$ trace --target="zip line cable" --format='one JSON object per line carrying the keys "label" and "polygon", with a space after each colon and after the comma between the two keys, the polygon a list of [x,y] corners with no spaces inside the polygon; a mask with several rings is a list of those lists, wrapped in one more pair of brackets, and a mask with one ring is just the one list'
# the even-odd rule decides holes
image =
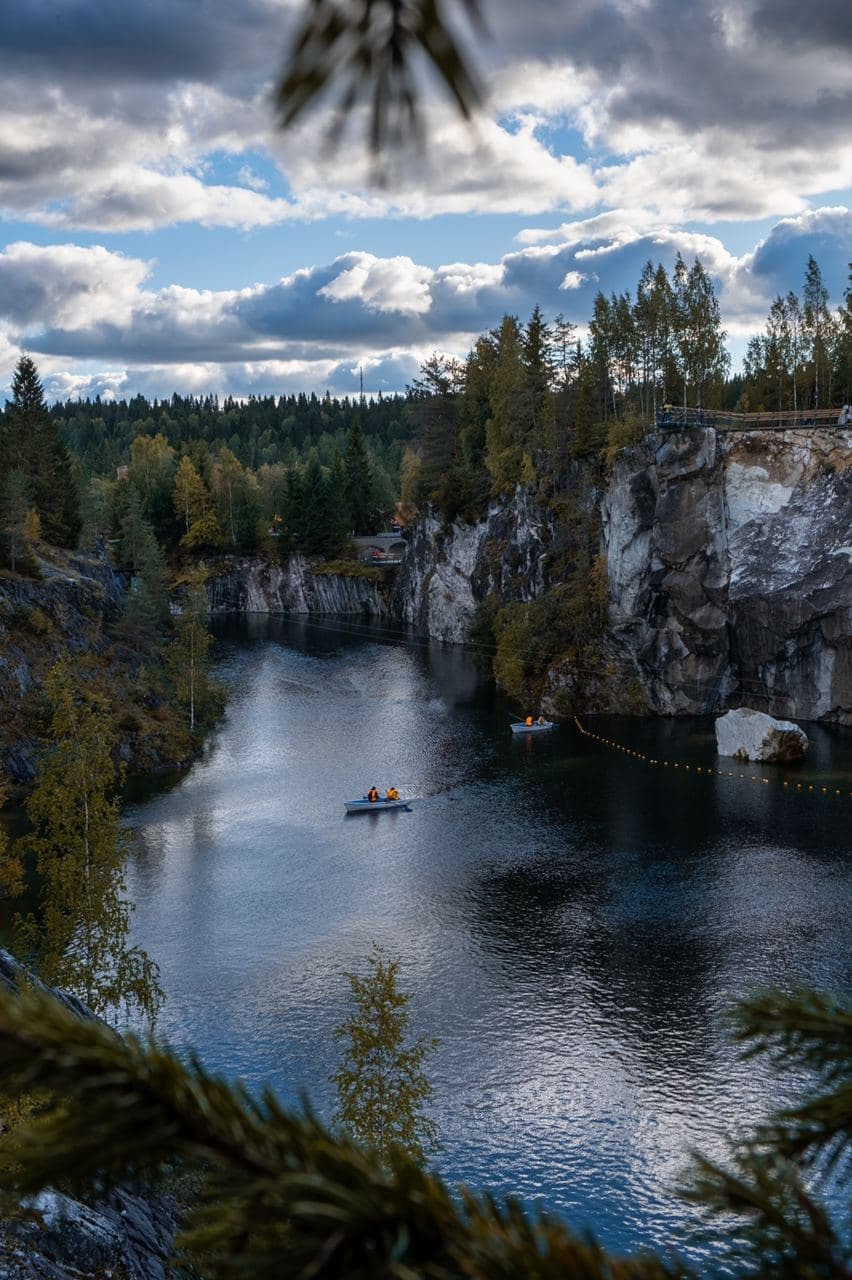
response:
{"label": "zip line cable", "polygon": [[[774,779],[761,775],[692,764],[648,755],[586,728],[577,715],[573,715],[574,724],[581,736],[614,751],[627,755],[641,763],[677,770],[681,777],[686,774],[730,780],[759,782],[763,785],[780,782],[787,795],[798,794],[852,799],[852,791],[836,787]],[[360,625],[371,630],[357,630],[358,624],[316,621],[308,615],[291,613],[268,614],[257,611],[245,611],[253,616],[280,618],[334,634],[366,639],[398,647],[413,644],[428,646],[441,642],[432,638],[410,633],[397,628],[375,627],[371,622]],[[451,786],[432,793],[424,793],[411,799],[423,799],[455,789]],[[454,644],[459,648],[486,648],[474,642]],[[600,675],[600,671],[575,667],[574,670]],[[372,634],[375,630],[388,631],[390,638]]]}
{"label": "zip line cable", "polygon": [[[243,616],[274,618],[300,623],[315,629],[398,646],[417,645],[430,648],[435,645],[450,645],[454,648],[477,652],[482,656],[496,657],[498,646],[478,641],[448,641],[377,623],[340,620],[319,621],[316,616],[285,611],[272,613],[256,610],[243,610]],[[759,677],[736,676],[735,685],[750,687],[767,699],[773,696],[766,686],[767,682]],[[717,687],[724,678],[724,671],[711,677],[686,682],[699,691],[706,687],[718,691]],[[605,673],[598,668],[573,664],[571,670],[580,674],[605,678]],[[524,650],[517,646],[507,646],[501,651],[509,656],[524,657]]]}

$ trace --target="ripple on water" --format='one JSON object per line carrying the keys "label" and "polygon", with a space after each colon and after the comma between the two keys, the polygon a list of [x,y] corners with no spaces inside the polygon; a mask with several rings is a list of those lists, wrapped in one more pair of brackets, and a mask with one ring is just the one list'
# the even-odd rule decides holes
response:
{"label": "ripple on water", "polygon": [[[780,1095],[764,1063],[741,1063],[724,1035],[724,1010],[737,995],[765,982],[798,980],[843,989],[850,979],[848,812],[740,788],[665,776],[585,742],[568,728],[545,739],[514,743],[503,706],[466,655],[434,647],[397,648],[275,622],[234,634],[223,671],[233,690],[228,712],[203,761],[177,786],[139,803],[129,812],[138,847],[131,874],[136,939],[158,960],[169,996],[161,1028],[175,1043],[195,1046],[212,1067],[295,1100],[305,1088],[323,1115],[333,1111],[334,1028],[348,1010],[345,970],[358,966],[374,939],[401,958],[417,1031],[442,1038],[430,1067],[443,1146],[437,1165],[450,1181],[521,1197],[593,1228],[611,1248],[628,1250],[675,1241],[700,1258],[696,1220],[676,1195],[691,1147],[721,1157],[723,1133],[755,1122]],[[606,736],[633,741],[639,750],[706,758],[709,725],[612,722]],[[424,797],[413,812],[344,819],[342,801],[374,783]],[[852,757],[846,737],[816,731],[820,768],[848,770]]]}

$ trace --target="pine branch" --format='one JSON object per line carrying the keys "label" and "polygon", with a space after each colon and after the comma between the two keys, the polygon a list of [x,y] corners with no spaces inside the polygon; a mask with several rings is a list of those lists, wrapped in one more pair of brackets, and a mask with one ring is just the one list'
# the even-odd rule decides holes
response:
{"label": "pine branch", "polygon": [[439,1178],[420,1169],[404,1151],[393,1149],[384,1167],[375,1156],[329,1134],[313,1115],[286,1113],[270,1093],[256,1101],[241,1088],[206,1075],[197,1060],[184,1064],[172,1053],[132,1036],[120,1037],[102,1024],[80,1020],[42,992],[30,991],[18,997],[0,991],[0,1086],[10,1091],[34,1089],[62,1102],[50,1104],[37,1123],[16,1133],[11,1190],[19,1196],[62,1181],[79,1187],[132,1172],[144,1173],[176,1158],[205,1161],[209,1171],[183,1241],[186,1258],[212,1280],[278,1280],[283,1275],[324,1280],[346,1276],[348,1280],[505,1280],[523,1275],[531,1280],[672,1280],[689,1274],[680,1265],[651,1258],[612,1260],[592,1240],[578,1240],[561,1222],[529,1216],[515,1203],[499,1208],[492,1200],[467,1194],[459,1207]]}
{"label": "pine branch", "polygon": [[787,992],[771,989],[740,1003],[732,1013],[734,1040],[746,1046],[745,1058],[765,1053],[771,1054],[777,1067],[804,1067],[824,1072],[829,1080],[852,1078],[852,1008],[834,996],[804,988]]}
{"label": "pine branch", "polygon": [[[418,58],[430,65],[464,119],[470,119],[483,97],[469,55],[463,50],[437,0],[307,0],[301,22],[292,39],[277,93],[282,128],[290,127],[318,98],[336,93],[337,101],[328,139],[335,146],[355,107],[362,101],[367,107],[367,133],[370,151],[376,156],[387,147],[423,143],[420,103],[423,90],[415,71]],[[464,0],[460,6],[480,29],[478,0]]]}
{"label": "pine branch", "polygon": [[[700,1208],[707,1222],[720,1228],[710,1238],[722,1248],[722,1266],[733,1268],[733,1274],[761,1277],[767,1280],[850,1280],[852,1255],[841,1243],[826,1212],[807,1190],[796,1167],[776,1154],[748,1148],[735,1154],[728,1170],[701,1158],[696,1160],[697,1170],[693,1183],[684,1196]],[[738,1222],[732,1230],[732,1217]]]}
{"label": "pine branch", "polygon": [[833,996],[808,990],[798,990],[788,993],[772,989],[740,1004],[732,1014],[735,1040],[744,1045],[746,1059],[763,1053],[771,1056],[776,1069],[805,1070],[817,1074],[815,1084],[800,1104],[780,1110],[767,1125],[761,1126],[757,1136],[761,1145],[790,1160],[798,1160],[825,1173],[848,1174],[852,1153],[849,1146],[852,1129],[852,1008]]}

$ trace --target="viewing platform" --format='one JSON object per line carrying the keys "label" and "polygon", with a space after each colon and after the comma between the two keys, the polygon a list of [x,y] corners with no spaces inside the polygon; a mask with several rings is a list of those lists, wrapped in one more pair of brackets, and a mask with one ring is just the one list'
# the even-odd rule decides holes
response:
{"label": "viewing platform", "polygon": [[657,430],[677,430],[691,428],[712,428],[718,431],[783,430],[806,428],[825,428],[835,426],[852,428],[852,416],[843,422],[843,411],[837,407],[819,410],[809,409],[793,411],[764,411],[756,413],[737,413],[725,411],[667,406],[657,411],[656,424]]}

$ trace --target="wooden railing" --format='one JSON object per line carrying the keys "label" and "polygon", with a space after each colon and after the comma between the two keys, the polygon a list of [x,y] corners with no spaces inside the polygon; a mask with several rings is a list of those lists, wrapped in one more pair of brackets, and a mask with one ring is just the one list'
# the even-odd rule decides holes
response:
{"label": "wooden railing", "polygon": [[843,412],[837,407],[819,410],[811,409],[791,411],[764,411],[756,413],[737,413],[725,411],[669,406],[657,411],[656,425],[659,430],[711,427],[718,431],[757,430],[780,430],[837,426],[852,428],[852,419],[846,423],[840,421]]}

